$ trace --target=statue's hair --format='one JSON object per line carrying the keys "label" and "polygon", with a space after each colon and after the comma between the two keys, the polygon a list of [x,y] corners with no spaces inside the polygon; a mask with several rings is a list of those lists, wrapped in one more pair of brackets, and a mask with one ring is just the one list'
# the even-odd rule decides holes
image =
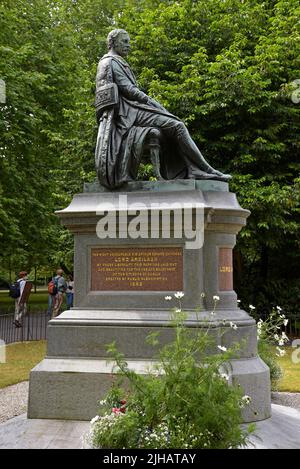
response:
{"label": "statue's hair", "polygon": [[110,32],[107,37],[107,43],[108,49],[111,49],[114,45],[114,43],[116,39],[120,33],[128,33],[123,29],[115,29],[111,31]]}

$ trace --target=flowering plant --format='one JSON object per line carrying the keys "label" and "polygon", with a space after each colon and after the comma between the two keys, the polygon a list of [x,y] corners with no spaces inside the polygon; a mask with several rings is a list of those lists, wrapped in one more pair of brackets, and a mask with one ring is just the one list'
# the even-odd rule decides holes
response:
{"label": "flowering plant", "polygon": [[[276,306],[276,308],[273,308],[269,316],[265,320],[259,319],[257,325],[258,353],[265,363],[269,366],[270,370],[271,386],[273,391],[278,390],[278,384],[283,375],[283,371],[278,363],[277,357],[282,357],[286,353],[283,347],[289,340],[283,328],[287,326],[288,321],[280,306]],[[255,309],[254,305],[248,305],[253,315]]]}
{"label": "flowering plant", "polygon": [[[246,445],[249,434],[255,426],[241,427],[241,409],[251,401],[250,396],[244,396],[240,387],[228,384],[229,376],[227,372],[226,363],[233,352],[221,346],[217,347],[208,332],[201,329],[191,330],[184,325],[185,316],[181,309],[182,291],[174,295],[180,306],[173,311],[174,340],[161,348],[156,364],[144,375],[132,371],[122,355],[116,349],[115,344],[109,345],[109,350],[115,361],[120,376],[124,381],[113,386],[101,403],[100,413],[91,422],[90,445],[95,448],[234,448]],[[153,334],[148,337],[148,342],[158,346],[157,334]],[[208,348],[214,348],[215,353],[207,353]]]}

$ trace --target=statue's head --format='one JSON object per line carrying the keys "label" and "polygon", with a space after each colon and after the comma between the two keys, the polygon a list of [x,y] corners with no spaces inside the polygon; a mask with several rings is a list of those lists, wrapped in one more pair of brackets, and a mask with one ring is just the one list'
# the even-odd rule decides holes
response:
{"label": "statue's head", "polygon": [[107,41],[108,49],[110,50],[114,50],[118,55],[123,56],[127,56],[130,49],[130,39],[128,33],[123,29],[115,29],[110,32],[107,37]]}

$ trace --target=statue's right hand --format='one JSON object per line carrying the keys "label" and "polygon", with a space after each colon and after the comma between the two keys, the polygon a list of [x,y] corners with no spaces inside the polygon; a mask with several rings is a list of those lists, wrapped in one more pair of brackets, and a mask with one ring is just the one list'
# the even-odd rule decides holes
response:
{"label": "statue's right hand", "polygon": [[152,98],[149,98],[147,104],[154,107],[164,111],[166,111],[164,107],[162,105]]}

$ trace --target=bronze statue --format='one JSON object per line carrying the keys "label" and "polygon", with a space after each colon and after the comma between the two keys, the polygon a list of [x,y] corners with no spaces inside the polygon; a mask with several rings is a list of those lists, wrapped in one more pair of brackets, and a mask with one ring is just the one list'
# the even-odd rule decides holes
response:
{"label": "bronze statue", "polygon": [[120,186],[125,183],[136,179],[138,170],[146,145],[159,138],[160,154],[160,162],[156,172],[164,179],[188,178],[195,179],[212,179],[226,181],[232,177],[216,170],[209,165],[192,139],[184,123],[177,117],[170,113],[156,101],[148,96],[138,88],[134,75],[128,64],[124,59],[130,50],[130,39],[128,33],[120,28],[110,32],[107,39],[109,52],[99,60],[96,79],[96,112],[99,125],[95,156],[97,174],[101,184],[112,189]]}

